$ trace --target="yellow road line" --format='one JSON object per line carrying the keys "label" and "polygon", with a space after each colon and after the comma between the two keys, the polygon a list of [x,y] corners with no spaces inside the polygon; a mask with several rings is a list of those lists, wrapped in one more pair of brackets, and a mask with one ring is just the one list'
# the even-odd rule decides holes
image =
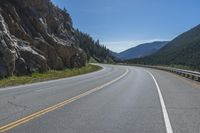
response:
{"label": "yellow road line", "polygon": [[127,68],[126,72],[117,78],[111,81],[106,83],[106,84],[100,86],[86,92],[76,96],[64,101],[57,104],[49,107],[47,108],[32,114],[20,119],[10,123],[4,126],[0,127],[0,131],[1,133],[7,131],[23,124],[28,122],[41,116],[53,111],[66,105],[81,98],[86,96],[99,90],[110,85],[126,76],[128,73],[129,72]]}

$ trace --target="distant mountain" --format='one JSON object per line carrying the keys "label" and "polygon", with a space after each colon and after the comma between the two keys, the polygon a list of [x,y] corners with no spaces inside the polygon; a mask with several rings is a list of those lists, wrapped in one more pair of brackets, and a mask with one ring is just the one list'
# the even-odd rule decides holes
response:
{"label": "distant mountain", "polygon": [[169,42],[166,41],[157,41],[155,42],[147,43],[139,45],[135,47],[131,48],[127,50],[117,54],[116,56],[116,54],[114,55],[121,59],[124,60],[139,58],[147,56],[153,54],[159,50],[163,47]]}
{"label": "distant mountain", "polygon": [[153,55],[143,58],[130,61],[130,62],[135,63],[145,64],[160,65],[177,65],[188,66],[191,68],[197,69],[200,70],[200,25],[197,26],[186,32],[177,37],[169,43],[159,51]]}
{"label": "distant mountain", "polygon": [[118,58],[118,53],[116,52],[110,51],[110,54],[115,57]]}

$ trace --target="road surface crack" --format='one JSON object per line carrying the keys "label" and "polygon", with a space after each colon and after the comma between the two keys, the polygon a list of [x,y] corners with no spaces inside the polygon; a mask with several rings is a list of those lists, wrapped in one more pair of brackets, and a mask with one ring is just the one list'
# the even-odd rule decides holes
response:
{"label": "road surface crack", "polygon": [[25,110],[29,108],[28,106],[17,104],[13,102],[8,100],[8,103],[12,105],[13,106],[21,108],[23,108],[23,110]]}

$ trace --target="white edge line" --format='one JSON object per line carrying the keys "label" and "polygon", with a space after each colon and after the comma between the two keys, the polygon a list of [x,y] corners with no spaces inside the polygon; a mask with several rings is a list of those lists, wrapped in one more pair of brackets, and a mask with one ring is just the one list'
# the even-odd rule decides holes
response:
{"label": "white edge line", "polygon": [[159,86],[157,81],[151,72],[144,70],[146,72],[152,77],[154,81],[158,92],[161,105],[164,119],[165,123],[166,131],[168,133],[173,133],[173,131],[170,121],[166,106],[162,95],[161,90]]}

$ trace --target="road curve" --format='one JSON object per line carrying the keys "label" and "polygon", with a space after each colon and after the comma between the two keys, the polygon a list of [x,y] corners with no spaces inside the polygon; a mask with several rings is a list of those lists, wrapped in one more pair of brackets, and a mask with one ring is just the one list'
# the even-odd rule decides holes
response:
{"label": "road curve", "polygon": [[103,69],[97,72],[70,78],[22,86],[0,89],[0,132],[15,133],[200,133],[200,87],[198,83],[182,78],[170,73],[158,70],[128,66],[106,65],[101,65]]}

